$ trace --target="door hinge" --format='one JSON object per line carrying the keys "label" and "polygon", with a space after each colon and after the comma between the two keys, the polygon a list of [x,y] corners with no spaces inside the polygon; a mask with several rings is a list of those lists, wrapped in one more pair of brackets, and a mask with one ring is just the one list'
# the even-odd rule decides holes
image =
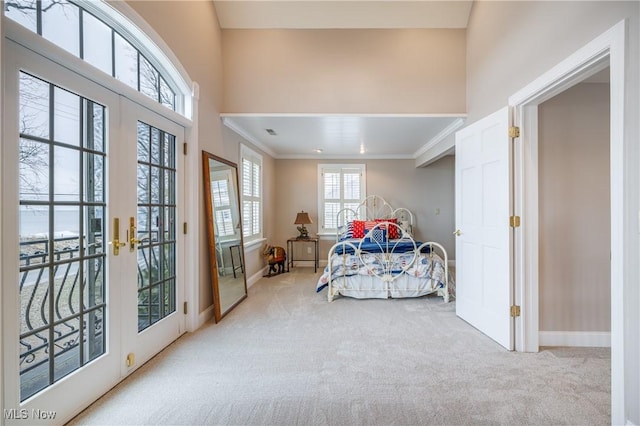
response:
{"label": "door hinge", "polygon": [[513,317],[519,317],[521,314],[521,307],[518,305],[512,305],[510,309],[510,316]]}
{"label": "door hinge", "polygon": [[184,315],[187,315],[188,313],[188,302],[185,301],[183,304],[183,311]]}
{"label": "door hinge", "polygon": [[188,145],[185,141],[185,143],[183,143],[183,153],[186,157],[188,150]]}
{"label": "door hinge", "polygon": [[520,131],[519,127],[514,126],[510,126],[512,127],[509,127],[509,137],[512,138],[516,138],[520,137]]}
{"label": "door hinge", "polygon": [[183,225],[183,234],[187,234],[188,228],[188,226],[187,222],[184,222]]}
{"label": "door hinge", "polygon": [[520,227],[520,216],[510,216],[510,220],[509,221],[510,227],[515,227],[513,228]]}

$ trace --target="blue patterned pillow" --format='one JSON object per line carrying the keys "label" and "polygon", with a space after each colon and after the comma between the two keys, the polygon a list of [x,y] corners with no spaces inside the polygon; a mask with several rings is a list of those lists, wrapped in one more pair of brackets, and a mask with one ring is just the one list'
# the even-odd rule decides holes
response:
{"label": "blue patterned pillow", "polygon": [[372,230],[370,234],[369,234],[371,242],[382,244],[386,242],[386,230],[380,227],[377,227]]}

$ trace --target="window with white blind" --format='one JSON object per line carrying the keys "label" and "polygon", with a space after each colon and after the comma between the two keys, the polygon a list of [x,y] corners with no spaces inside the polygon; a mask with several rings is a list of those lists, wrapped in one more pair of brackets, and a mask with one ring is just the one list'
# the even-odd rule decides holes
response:
{"label": "window with white blind", "polygon": [[242,188],[242,206],[243,228],[243,235],[245,242],[257,239],[262,237],[262,156],[246,146],[241,145]]}
{"label": "window with white blind", "polygon": [[212,172],[212,179],[211,186],[212,198],[216,207],[214,216],[216,239],[222,241],[236,239],[240,238],[236,235],[234,223],[237,223],[237,218],[234,218],[231,207],[232,203],[232,199],[235,200],[232,193],[230,192],[232,175],[230,171]]}
{"label": "window with white blind", "polygon": [[333,232],[337,229],[336,216],[341,209],[346,208],[356,209],[366,196],[366,171],[365,164],[318,164],[318,184],[319,204],[318,209],[321,232]]}

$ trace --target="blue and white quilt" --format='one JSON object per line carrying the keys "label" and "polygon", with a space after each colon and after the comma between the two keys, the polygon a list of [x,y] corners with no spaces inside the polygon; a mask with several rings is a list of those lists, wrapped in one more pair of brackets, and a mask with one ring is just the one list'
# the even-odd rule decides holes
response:
{"label": "blue and white quilt", "polygon": [[[397,246],[392,253],[385,253],[380,245],[375,245],[368,250],[364,250],[359,254],[349,245],[339,246],[330,261],[331,269],[331,276],[333,280],[344,277],[359,276],[376,276],[380,277],[387,276],[395,277],[403,274],[410,277],[436,281],[434,288],[445,288],[445,271],[444,264],[441,258],[435,254],[427,253],[416,253],[414,243],[408,243],[404,252]],[[318,281],[316,291],[319,292],[328,286],[329,274],[329,266],[327,266]]]}

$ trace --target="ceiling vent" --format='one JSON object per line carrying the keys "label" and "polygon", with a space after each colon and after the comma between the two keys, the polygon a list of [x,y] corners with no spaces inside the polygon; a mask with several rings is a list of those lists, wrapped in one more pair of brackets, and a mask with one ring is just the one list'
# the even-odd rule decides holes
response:
{"label": "ceiling vent", "polygon": [[267,128],[269,129],[265,129],[268,134],[272,136],[276,136],[277,134],[273,129]]}

